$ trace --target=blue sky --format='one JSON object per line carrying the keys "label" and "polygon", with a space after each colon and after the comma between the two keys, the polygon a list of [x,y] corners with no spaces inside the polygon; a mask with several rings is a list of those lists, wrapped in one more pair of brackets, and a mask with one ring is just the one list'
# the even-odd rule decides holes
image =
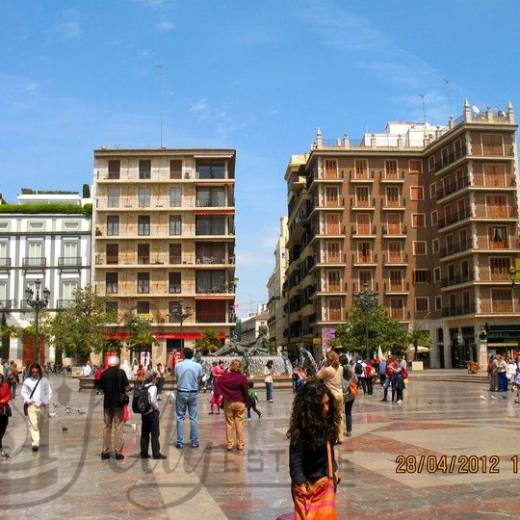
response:
{"label": "blue sky", "polygon": [[[450,103],[456,116],[460,113],[465,96],[474,104],[504,107],[519,92],[519,26],[515,0],[438,0],[434,2],[366,0],[360,1],[265,1],[89,0],[1,0],[0,13],[0,192],[13,201],[20,187],[78,189],[92,177],[92,149],[104,145],[159,146],[161,104],[164,110],[165,145],[173,147],[196,146],[232,147],[237,149],[238,305],[241,316],[266,299],[265,285],[274,262],[272,252],[281,216],[286,210],[286,191],[283,176],[290,154],[307,151],[319,125],[327,138],[335,138],[347,131],[353,137],[368,131],[381,131],[387,119],[423,120],[421,94],[425,94],[427,119],[435,123],[446,122]],[[158,65],[163,65],[164,81],[161,95]]]}

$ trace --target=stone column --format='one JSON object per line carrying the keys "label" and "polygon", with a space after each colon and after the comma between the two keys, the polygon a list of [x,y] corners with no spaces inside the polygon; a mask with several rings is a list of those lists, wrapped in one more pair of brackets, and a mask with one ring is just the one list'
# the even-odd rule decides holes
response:
{"label": "stone column", "polygon": [[445,368],[452,368],[451,351],[451,340],[449,332],[449,326],[444,322],[443,326],[444,360],[444,364]]}

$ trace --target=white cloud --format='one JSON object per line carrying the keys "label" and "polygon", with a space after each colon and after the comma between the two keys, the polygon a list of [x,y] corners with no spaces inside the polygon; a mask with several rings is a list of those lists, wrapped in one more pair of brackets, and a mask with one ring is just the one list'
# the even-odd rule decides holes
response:
{"label": "white cloud", "polygon": [[67,21],[57,24],[55,27],[54,33],[59,39],[66,40],[71,40],[76,38],[81,35],[81,29],[79,23],[76,21]]}
{"label": "white cloud", "polygon": [[174,23],[168,20],[163,20],[165,21],[161,21],[157,26],[157,29],[161,32],[170,32],[174,27]]}
{"label": "white cloud", "polygon": [[39,86],[38,83],[29,83],[24,87],[24,91],[27,92],[31,92],[37,90]]}

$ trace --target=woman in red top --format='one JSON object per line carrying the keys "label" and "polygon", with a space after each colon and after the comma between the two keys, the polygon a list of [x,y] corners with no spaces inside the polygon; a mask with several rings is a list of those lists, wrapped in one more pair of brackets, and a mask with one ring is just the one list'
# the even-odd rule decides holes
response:
{"label": "woman in red top", "polygon": [[11,395],[10,391],[9,386],[4,380],[4,376],[0,373],[0,456],[8,458],[8,455],[3,448],[2,441],[6,431],[8,425],[10,413],[10,407],[8,406],[11,399]]}

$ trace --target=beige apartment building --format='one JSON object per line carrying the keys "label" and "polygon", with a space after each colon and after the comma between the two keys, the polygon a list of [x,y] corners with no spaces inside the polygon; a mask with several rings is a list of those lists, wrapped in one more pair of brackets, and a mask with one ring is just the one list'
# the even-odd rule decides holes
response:
{"label": "beige apartment building", "polygon": [[287,326],[287,314],[285,305],[286,303],[285,295],[282,289],[285,278],[285,274],[288,264],[288,253],[286,247],[286,243],[288,239],[287,217],[280,218],[280,233],[274,250],[275,266],[267,284],[268,294],[267,310],[268,308],[268,320],[269,338],[272,338],[276,347],[284,345],[287,341],[283,334],[284,331]]}
{"label": "beige apartment building", "polygon": [[166,362],[171,351],[179,351],[182,345],[191,347],[204,330],[214,330],[222,341],[226,340],[235,324],[235,228],[234,219],[235,151],[230,149],[113,149],[101,148],[94,152],[93,279],[96,292],[108,298],[110,306],[117,311],[118,322],[108,325],[109,335],[123,340],[128,334],[124,323],[129,312],[150,319],[153,333],[160,343],[152,351],[136,353],[140,361]]}
{"label": "beige apartment building", "polygon": [[317,349],[327,349],[338,325],[344,322],[357,292],[367,284],[392,316],[402,322],[403,326],[430,330],[434,343],[428,359],[431,367],[459,367],[471,359],[484,364],[489,353],[520,350],[520,303],[517,290],[512,285],[510,271],[519,255],[517,161],[514,112],[511,103],[506,111],[480,111],[466,102],[460,119],[451,118],[447,127],[433,127],[427,124],[390,122],[382,134],[366,134],[357,145],[346,136],[328,144],[319,132],[308,154],[292,156],[285,175],[288,186],[289,265],[285,285],[289,318],[284,333],[290,346],[303,345]]}

